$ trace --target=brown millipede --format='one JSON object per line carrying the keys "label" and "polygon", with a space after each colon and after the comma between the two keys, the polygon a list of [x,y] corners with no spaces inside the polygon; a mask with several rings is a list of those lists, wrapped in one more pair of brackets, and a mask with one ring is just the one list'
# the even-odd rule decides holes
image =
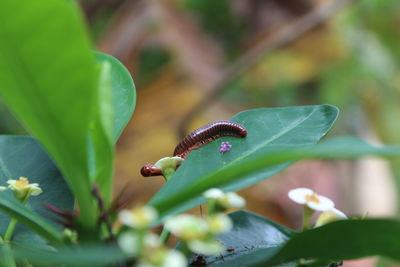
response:
{"label": "brown millipede", "polygon": [[246,137],[247,133],[246,129],[241,125],[237,123],[229,121],[221,120],[223,121],[216,121],[208,124],[194,131],[186,136],[176,147],[173,154],[175,156],[186,158],[190,152],[190,151],[198,148],[205,144],[210,143],[210,142],[223,136]]}

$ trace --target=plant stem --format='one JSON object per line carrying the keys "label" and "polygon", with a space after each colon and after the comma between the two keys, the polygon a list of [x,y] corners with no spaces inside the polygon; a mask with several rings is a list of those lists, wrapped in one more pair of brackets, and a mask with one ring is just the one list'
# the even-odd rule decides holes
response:
{"label": "plant stem", "polygon": [[303,217],[303,221],[302,230],[304,231],[310,228],[310,222],[312,217],[314,213],[314,210],[313,210],[306,205],[304,205]]}
{"label": "plant stem", "polygon": [[170,232],[164,228],[161,233],[160,236],[160,240],[161,244],[165,244],[167,243],[170,236]]}
{"label": "plant stem", "polygon": [[174,168],[165,168],[167,169],[163,170],[163,175],[166,181],[167,183],[168,181],[173,174],[175,173],[176,169]]}
{"label": "plant stem", "polygon": [[17,220],[13,218],[12,217],[8,226],[4,237],[4,241],[10,241],[13,233],[15,229],[17,222]]}
{"label": "plant stem", "polygon": [[[4,237],[4,241],[10,241],[13,233],[15,229],[17,222],[18,221],[14,218],[11,218],[11,219],[8,226]],[[23,205],[27,203],[31,194],[31,190],[29,190],[26,194],[24,198],[21,202]]]}
{"label": "plant stem", "polygon": [[8,242],[6,242],[1,244],[1,248],[2,260],[0,263],[0,266],[9,267],[16,267],[16,264],[10,247]]}

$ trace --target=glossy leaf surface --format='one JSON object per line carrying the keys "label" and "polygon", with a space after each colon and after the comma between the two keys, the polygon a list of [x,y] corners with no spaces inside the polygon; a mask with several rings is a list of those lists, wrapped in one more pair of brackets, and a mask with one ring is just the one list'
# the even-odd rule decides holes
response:
{"label": "glossy leaf surface", "polygon": [[[47,221],[43,218],[55,217],[49,211],[45,209],[45,204],[50,204],[61,210],[68,211],[72,211],[74,204],[74,198],[66,182],[52,160],[42,146],[34,138],[25,136],[0,136],[0,186],[7,186],[7,180],[14,179],[18,179],[20,176],[27,177],[31,183],[38,183],[43,191],[40,195],[31,197],[26,207],[15,201],[11,190],[0,192],[0,208],[4,213],[0,213],[0,231],[3,236],[9,223],[9,215],[18,217],[22,224],[26,225],[48,239],[53,240],[61,237],[57,230],[61,230],[61,226],[51,221]],[[40,241],[36,234],[24,227],[18,226],[14,233],[13,240],[19,242],[25,242],[34,243]]]}
{"label": "glossy leaf surface", "polygon": [[75,6],[65,1],[43,0],[22,2],[11,0],[2,0],[0,4],[0,15],[1,19],[0,28],[0,93],[11,109],[29,130],[46,148],[55,160],[68,181],[78,200],[81,211],[81,217],[80,224],[87,228],[92,227],[96,224],[96,214],[95,203],[91,196],[89,179],[87,142],[89,122],[92,116],[92,110],[97,81],[97,76],[94,57],[81,20]]}
{"label": "glossy leaf surface", "polygon": [[345,260],[377,255],[387,257],[395,260],[400,261],[400,245],[398,238],[400,231],[400,221],[392,219],[367,219],[365,220],[349,220],[339,221],[311,230],[294,235],[291,240],[286,243],[285,246],[270,259],[259,264],[258,266],[274,266],[280,263],[309,257],[324,260]]}
{"label": "glossy leaf surface", "polygon": [[[192,152],[168,183],[164,185],[155,197],[151,200],[150,204],[158,208],[163,216],[188,209],[204,202],[201,193],[205,190],[212,187],[218,187],[225,191],[235,191],[249,186],[274,175],[287,167],[291,164],[291,160],[280,162],[255,168],[240,173],[240,179],[224,176],[224,173],[241,164],[254,160],[275,150],[316,143],[326,134],[338,116],[338,109],[329,105],[305,106],[282,108],[266,108],[244,111],[235,116],[230,120],[242,124],[247,130],[248,134],[247,138],[223,137]],[[231,151],[222,154],[218,151],[223,141],[229,141],[232,146]]]}
{"label": "glossy leaf surface", "polygon": [[233,220],[234,226],[232,230],[217,237],[218,240],[224,244],[224,252],[217,256],[206,258],[207,266],[233,266],[231,267],[250,266],[253,264],[262,262],[266,257],[268,255],[274,255],[279,248],[288,240],[293,231],[285,227],[254,213],[245,210],[241,210],[229,214],[229,217]]}

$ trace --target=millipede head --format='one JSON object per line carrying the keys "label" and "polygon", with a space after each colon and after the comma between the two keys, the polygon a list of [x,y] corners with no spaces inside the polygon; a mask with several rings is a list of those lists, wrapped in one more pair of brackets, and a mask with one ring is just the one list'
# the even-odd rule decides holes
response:
{"label": "millipede head", "polygon": [[162,170],[155,168],[153,164],[148,164],[144,166],[143,166],[140,171],[142,176],[146,177],[155,176],[163,175]]}

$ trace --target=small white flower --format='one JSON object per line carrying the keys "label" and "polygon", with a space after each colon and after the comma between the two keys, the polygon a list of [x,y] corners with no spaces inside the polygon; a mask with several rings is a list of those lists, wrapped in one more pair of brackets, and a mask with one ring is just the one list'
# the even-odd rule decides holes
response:
{"label": "small white flower", "polygon": [[217,255],[222,252],[223,248],[223,244],[216,240],[194,240],[187,243],[189,248],[192,252],[207,255]]}
{"label": "small white flower", "polygon": [[139,246],[143,246],[143,249],[146,250],[157,249],[161,247],[161,243],[158,236],[155,234],[150,232],[145,234],[144,238],[143,236],[142,244],[139,244],[139,235],[132,231],[128,231],[130,232],[125,232],[120,235],[118,239],[118,244],[123,252],[127,253],[128,254],[136,255],[139,250]]}
{"label": "small white flower", "polygon": [[245,202],[244,198],[243,198],[237,194],[233,192],[228,192],[226,195],[228,206],[234,208],[239,208],[244,207],[246,202]]}
{"label": "small white flower", "polygon": [[208,190],[203,193],[203,196],[209,200],[216,200],[216,202],[218,206],[224,208],[222,209],[236,208],[240,208],[244,206],[245,206],[245,200],[234,192],[231,192],[225,193],[221,190],[217,188],[213,188]]}
{"label": "small white flower", "polygon": [[142,206],[140,207],[135,208],[132,210],[124,210],[119,213],[119,220],[125,225],[135,228],[139,229],[143,229],[149,227],[153,221],[157,218],[158,214],[157,215],[157,210],[150,206]]}
{"label": "small white flower", "polygon": [[164,224],[164,228],[171,232],[173,234],[181,239],[186,242],[191,240],[198,239],[202,239],[208,232],[208,228],[207,224],[204,220],[193,215],[185,214],[181,214],[176,216],[168,218]]}
{"label": "small white flower", "polygon": [[310,208],[314,210],[321,211],[326,211],[330,210],[334,208],[334,202],[328,198],[320,195],[317,195],[313,190],[306,188],[298,188],[289,191],[288,196],[290,199],[299,204],[306,205]]}
{"label": "small white flower", "polygon": [[0,186],[0,191],[4,191],[8,189],[8,187],[2,186]]}
{"label": "small white flower", "polygon": [[208,226],[209,230],[210,233],[215,234],[220,234],[228,231],[232,229],[233,225],[232,221],[229,216],[226,215],[222,213],[217,213],[219,214],[209,216],[207,219]]}
{"label": "small white flower", "polygon": [[208,190],[203,193],[203,196],[208,199],[218,199],[224,197],[224,195],[225,195],[223,191],[217,188],[212,188]]}
{"label": "small white flower", "polygon": [[163,262],[162,261],[161,267],[186,267],[187,265],[187,260],[184,255],[180,252],[175,250],[170,250],[166,255]]}
{"label": "small white flower", "polygon": [[121,234],[118,239],[118,244],[122,251],[128,254],[136,255],[139,250],[138,243],[138,237],[136,233],[132,232],[125,232]]}
{"label": "small white flower", "polygon": [[316,222],[315,227],[318,227],[334,221],[348,219],[348,217],[341,211],[337,209],[333,208],[333,209],[326,211],[322,212],[318,218]]}
{"label": "small white flower", "polygon": [[16,198],[20,200],[24,200],[27,196],[29,193],[29,197],[31,195],[36,196],[42,193],[42,189],[40,188],[38,183],[29,183],[29,182],[28,178],[24,177],[19,177],[19,179],[17,180],[8,180],[7,183],[9,184],[8,188],[12,190]]}

